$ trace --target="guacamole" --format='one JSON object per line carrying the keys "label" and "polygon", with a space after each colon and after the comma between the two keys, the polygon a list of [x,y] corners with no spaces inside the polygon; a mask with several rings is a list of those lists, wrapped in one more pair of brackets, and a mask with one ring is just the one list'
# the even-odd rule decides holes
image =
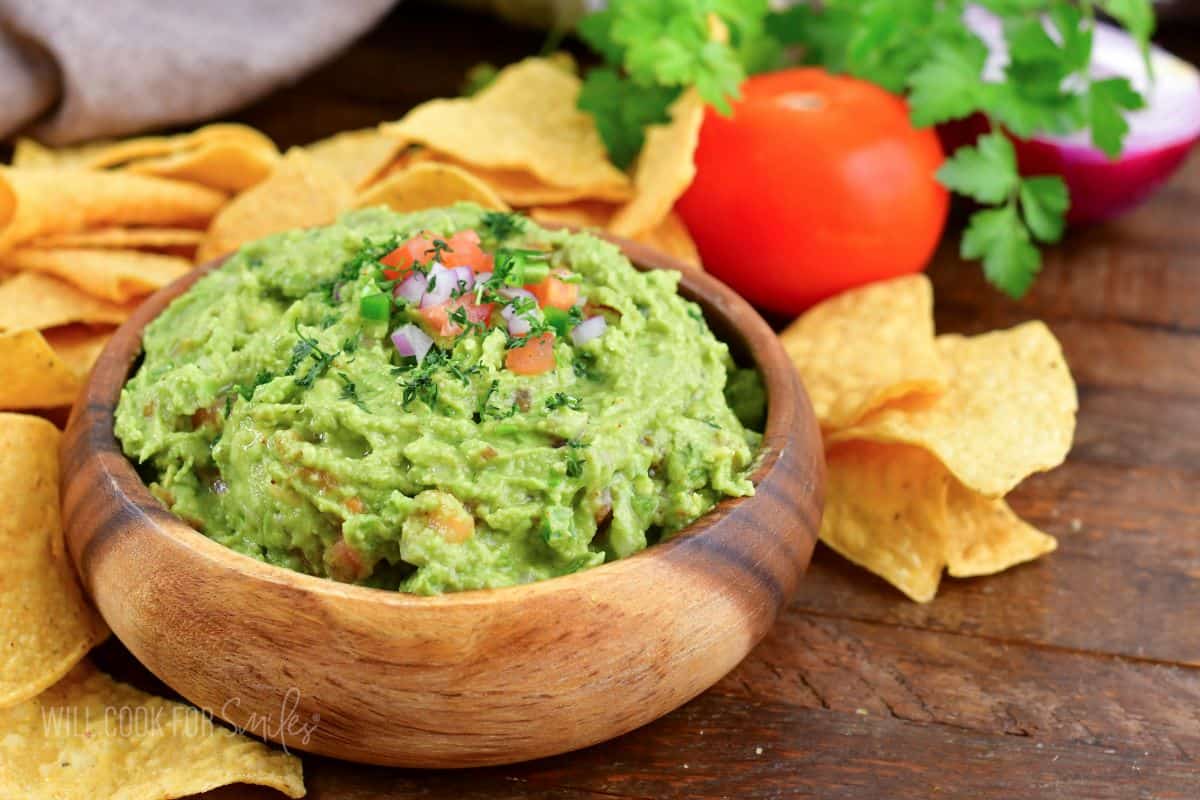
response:
{"label": "guacamole", "polygon": [[[743,426],[724,393],[734,367],[727,347],[713,336],[696,305],[677,295],[678,273],[637,271],[616,248],[591,235],[543,230],[523,217],[462,206],[403,215],[378,208],[352,212],[328,227],[287,232],[248,245],[174,301],[143,333],[144,359],[124,388],[116,413],[115,434],[158,498],[176,514],[224,546],[270,563],[318,576],[423,594],[519,584],[569,573],[633,554],[689,524],[726,496],[750,495],[748,475],[761,437]],[[741,372],[750,415],[761,416],[761,385]]]}

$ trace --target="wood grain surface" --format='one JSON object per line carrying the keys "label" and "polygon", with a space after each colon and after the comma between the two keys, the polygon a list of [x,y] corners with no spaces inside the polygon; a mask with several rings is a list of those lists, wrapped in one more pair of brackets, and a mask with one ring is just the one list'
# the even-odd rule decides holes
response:
{"label": "wood grain surface", "polygon": [[[579,753],[508,768],[446,773],[382,770],[320,759],[305,761],[311,798],[341,800],[519,798],[936,798],[1195,798],[1200,796],[1200,435],[1200,157],[1194,154],[1186,167],[1152,202],[1119,221],[1072,234],[1048,255],[1044,272],[1026,300],[1015,304],[985,287],[976,265],[962,265],[947,245],[933,266],[940,330],[971,332],[1039,317],[1060,337],[1081,390],[1077,444],[1065,466],[1025,482],[1011,499],[1016,511],[1060,538],[1060,550],[1040,561],[991,578],[945,581],[935,602],[921,607],[820,546],[799,594],[763,643],[724,681],[677,712],[623,738]],[[405,3],[354,49],[293,88],[278,93],[240,115],[284,143],[300,143],[338,129],[395,117],[420,99],[455,91],[466,67],[486,58],[502,63],[539,48],[541,34],[509,30],[491,20]],[[1157,38],[1194,62],[1200,61],[1200,28],[1177,26]],[[118,646],[101,651],[102,663],[132,679],[144,678]],[[275,795],[233,789],[211,794],[214,800]]]}

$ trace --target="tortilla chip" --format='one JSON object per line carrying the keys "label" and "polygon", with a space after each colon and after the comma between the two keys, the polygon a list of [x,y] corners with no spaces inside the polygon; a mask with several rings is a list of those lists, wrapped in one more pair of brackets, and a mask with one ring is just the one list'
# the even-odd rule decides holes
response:
{"label": "tortilla chip", "polygon": [[892,279],[845,292],[815,306],[790,325],[779,337],[805,385],[822,430],[835,431],[853,424],[891,400],[915,393],[938,393],[945,390],[949,374],[935,344],[931,285],[926,275],[918,274]]}
{"label": "tortilla chip", "polygon": [[[192,269],[192,262],[182,257],[127,250],[107,249],[77,249],[21,248],[0,256],[0,264],[6,269],[37,272],[52,275],[69,282],[93,296],[122,304],[161,288]],[[88,319],[80,321],[91,322],[113,321]],[[4,291],[4,285],[0,285],[0,296]],[[0,320],[5,313],[0,309]]]}
{"label": "tortilla chip", "polygon": [[959,483],[934,456],[917,447],[848,440],[827,450],[827,482],[825,510],[820,533],[821,540],[846,558],[880,576],[917,602],[927,602],[935,596],[944,567],[956,578],[995,573],[1053,551],[1057,541],[1019,519],[1003,500],[986,498]]}
{"label": "tortilla chip", "polygon": [[333,222],[339,213],[349,207],[352,197],[349,183],[326,165],[315,161],[300,148],[291,148],[268,178],[234,198],[214,218],[197,253],[197,260],[203,262],[233,252],[243,244],[271,234],[297,228],[325,225]]}
{"label": "tortilla chip", "polygon": [[121,225],[202,225],[226,203],[226,194],[194,184],[119,172],[101,172],[79,169],[4,168],[0,172],[0,180],[15,196],[15,211],[5,215],[3,198],[0,196],[0,251],[43,235],[81,231],[90,227]]}
{"label": "tortilla chip", "polygon": [[383,174],[405,147],[404,143],[394,136],[385,134],[376,127],[344,132],[310,144],[303,148],[315,162],[321,163],[344,178],[356,192],[369,185]]}
{"label": "tortilla chip", "polygon": [[696,245],[682,219],[675,212],[670,212],[657,227],[639,236],[635,239],[676,258],[697,269],[702,269],[701,259]]}
{"label": "tortilla chip", "polygon": [[233,193],[240,192],[260,182],[270,174],[280,156],[273,144],[268,148],[248,147],[241,143],[230,141],[213,141],[193,149],[135,162],[128,167],[128,172],[190,182]]}
{"label": "tortilla chip", "polygon": [[927,602],[935,596],[945,562],[943,537],[947,524],[946,499],[949,476],[937,460],[918,448],[851,442],[830,449],[826,455],[827,470],[825,507],[819,538],[842,556],[880,576],[917,602]]}
{"label": "tortilla chip", "polygon": [[428,161],[455,165],[466,170],[487,184],[500,198],[514,206],[554,205],[600,200],[624,203],[632,197],[632,186],[609,187],[594,189],[558,186],[547,184],[527,171],[514,169],[491,169],[464,163],[424,148],[414,148],[414,152],[399,160],[389,171],[398,171],[413,163]]}
{"label": "tortilla chip", "polygon": [[[4,555],[0,578],[0,709],[18,705],[50,688],[79,663],[89,650],[109,635],[106,626],[84,597],[64,546],[59,501],[58,429],[42,418],[16,414],[0,414],[0,509],[0,550]],[[0,744],[12,731],[0,723]],[[13,793],[0,791],[0,796],[17,797]],[[14,767],[0,767],[1,776]]]}
{"label": "tortilla chip", "polygon": [[355,199],[355,207],[383,205],[397,212],[409,212],[449,205],[460,201],[476,203],[487,210],[508,211],[509,207],[487,185],[466,170],[448,164],[430,163],[418,163],[400,172],[395,173],[370,187]]}
{"label": "tortilla chip", "polygon": [[52,234],[29,241],[25,246],[40,248],[103,248],[145,250],[153,251],[194,248],[199,244],[205,233],[201,230],[189,228],[151,227],[106,227],[68,233]]}
{"label": "tortilla chip", "polygon": [[996,573],[1054,551],[1057,547],[1057,540],[1020,519],[1003,499],[986,498],[964,487],[957,481],[950,481],[947,498],[946,558],[949,575],[957,577],[969,577]]}
{"label": "tortilla chip", "polygon": [[0,332],[27,329],[41,330],[77,322],[92,324],[118,324],[124,321],[133,310],[132,304],[121,305],[97,298],[64,281],[38,272],[23,272],[0,285]]}
{"label": "tortilla chip", "polygon": [[82,377],[87,375],[114,332],[115,328],[106,326],[70,325],[42,332],[45,340],[57,355],[73,372]]}
{"label": "tortilla chip", "polygon": [[268,786],[296,799],[305,795],[300,759],[218,725],[196,708],[147,694],[115,681],[85,661],[47,692],[0,715],[0,796],[36,800],[91,797],[119,800],[163,800],[197,794],[227,784],[242,783]]}
{"label": "tortilla chip", "polygon": [[0,409],[17,410],[53,408],[72,404],[82,385],[81,374],[54,351],[41,332],[34,330],[24,330],[0,335],[0,367],[6,379],[0,383]]}
{"label": "tortilla chip", "polygon": [[613,233],[630,238],[645,234],[659,226],[671,211],[675,203],[691,183],[695,175],[694,157],[704,113],[704,101],[694,88],[684,92],[670,109],[671,122],[650,127],[634,168],[635,197],[616,213],[609,228]]}
{"label": "tortilla chip", "polygon": [[595,193],[626,190],[629,184],[627,176],[608,161],[605,148],[591,116],[575,107],[581,84],[579,78],[544,59],[530,58],[503,69],[492,85],[471,98],[433,100],[417,107],[398,122],[383,125],[382,130],[406,144],[417,143],[469,165],[493,169],[525,171],[545,184]]}
{"label": "tortilla chip", "polygon": [[1044,324],[1035,320],[1007,330],[969,337],[948,334],[937,338],[938,351],[951,371],[946,392],[935,399],[910,399],[882,409],[851,427],[831,434],[826,444],[854,439],[919,446],[934,454],[965,486],[989,497],[1002,497],[1028,475],[1052,468],[1063,462],[1073,440],[1077,402],[1075,386],[1057,340]]}
{"label": "tortilla chip", "polygon": [[601,202],[583,201],[562,205],[532,207],[527,213],[535,222],[566,225],[582,229],[606,229],[616,208],[613,204]]}
{"label": "tortilla chip", "polygon": [[79,167],[98,170],[126,166],[141,160],[157,158],[199,148],[218,142],[232,144],[248,150],[278,152],[271,139],[255,129],[248,126],[235,123],[216,123],[188,132],[171,135],[99,140],[82,145],[52,149],[29,139],[19,139],[14,152],[13,167],[33,167],[44,166]]}

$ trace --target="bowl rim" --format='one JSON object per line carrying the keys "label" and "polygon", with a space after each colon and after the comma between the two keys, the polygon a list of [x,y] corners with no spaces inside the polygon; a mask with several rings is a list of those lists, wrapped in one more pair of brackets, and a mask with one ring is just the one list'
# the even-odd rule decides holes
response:
{"label": "bowl rim", "polygon": [[[100,459],[100,474],[119,500],[139,511],[141,523],[201,558],[238,576],[342,600],[376,603],[403,609],[489,605],[501,600],[516,601],[564,590],[586,590],[591,582],[622,570],[636,570],[651,559],[662,558],[726,520],[741,504],[755,501],[759,489],[775,469],[787,448],[812,441],[817,424],[807,396],[777,336],[747,301],[714,277],[652,247],[600,231],[544,223],[546,229],[563,228],[594,235],[617,246],[638,270],[673,270],[681,273],[680,294],[700,305],[706,314],[720,316],[726,343],[733,332],[742,339],[738,342],[763,378],[767,404],[766,421],[751,480],[756,489],[755,495],[725,498],[665,542],[656,543],[632,555],[585,570],[523,584],[425,595],[346,583],[277,566],[236,551],[209,538],[172,513],[153,496],[117,440],[113,428],[116,405],[141,348],[142,329],[203,276],[225,264],[231,253],[200,265],[148,297],[118,329],[106,345],[72,411],[68,429],[91,417],[92,426],[79,437],[64,437],[64,442],[77,439],[88,450],[76,468],[64,457],[63,486],[87,459]],[[87,562],[88,551],[108,536],[96,535],[77,554],[78,562]],[[807,560],[793,551],[789,555],[803,567]],[[98,458],[109,449],[117,456],[113,459]],[[82,576],[84,563],[77,563]]]}

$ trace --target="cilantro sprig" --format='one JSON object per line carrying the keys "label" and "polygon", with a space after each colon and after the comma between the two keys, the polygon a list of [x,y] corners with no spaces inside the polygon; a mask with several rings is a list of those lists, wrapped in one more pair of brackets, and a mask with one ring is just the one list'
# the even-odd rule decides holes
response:
{"label": "cilantro sprig", "polygon": [[[577,105],[591,115],[615,165],[628,166],[640,151],[646,126],[667,121],[669,107],[684,89],[692,86],[718,111],[726,114],[744,76],[780,66],[789,50],[800,50],[806,62],[858,77],[907,96],[914,125],[926,127],[981,114],[989,123],[990,132],[953,153],[937,176],[945,186],[985,206],[973,213],[960,244],[963,257],[982,260],[988,282],[1015,298],[1026,293],[1042,264],[1038,246],[1060,240],[1069,203],[1065,184],[1056,176],[1021,177],[1004,132],[1020,137],[1087,131],[1096,147],[1115,159],[1128,132],[1127,112],[1143,107],[1144,100],[1125,77],[1094,78],[1089,74],[1096,17],[1101,12],[1118,22],[1146,48],[1155,25],[1151,0],[979,0],[976,4],[1000,19],[1008,59],[996,75],[989,72],[989,49],[966,22],[968,0],[824,0],[770,13],[767,0],[611,0],[606,10],[587,15],[579,24],[578,35],[600,55],[604,64],[586,73]],[[727,40],[710,35],[709,20],[713,14],[729,29]]]}
{"label": "cilantro sprig", "polygon": [[1089,73],[1097,11],[1110,15],[1146,47],[1155,24],[1150,0],[979,0],[978,5],[999,18],[1008,58],[999,73],[986,75],[989,50],[965,20],[967,0],[825,0],[819,9],[800,5],[772,17],[767,28],[785,44],[804,46],[808,61],[873,82],[895,92],[907,94],[912,120],[920,128],[982,114],[991,129],[973,143],[954,150],[936,176],[944,186],[984,206],[972,214],[959,246],[962,257],[981,260],[988,282],[1016,299],[1025,294],[1042,266],[1038,245],[1059,242],[1070,202],[1067,187],[1059,176],[1021,177],[1009,134],[1024,138],[1036,133],[1063,134],[1086,130],[1095,146],[1112,158],[1118,156],[1129,127],[1124,114],[1142,107],[1145,102],[1125,77],[1093,78]]}

